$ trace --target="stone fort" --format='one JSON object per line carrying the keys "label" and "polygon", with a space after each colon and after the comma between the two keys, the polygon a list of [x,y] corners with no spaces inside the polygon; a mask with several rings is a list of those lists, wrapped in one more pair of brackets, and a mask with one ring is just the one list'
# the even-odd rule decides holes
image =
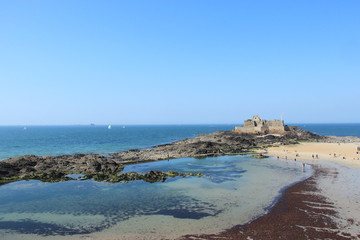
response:
{"label": "stone fort", "polygon": [[239,126],[235,127],[235,132],[246,133],[252,134],[261,133],[267,134],[268,133],[285,133],[285,132],[290,130],[288,126],[284,125],[284,121],[282,120],[261,120],[259,116],[255,116],[251,119],[245,120],[244,122],[244,126]]}

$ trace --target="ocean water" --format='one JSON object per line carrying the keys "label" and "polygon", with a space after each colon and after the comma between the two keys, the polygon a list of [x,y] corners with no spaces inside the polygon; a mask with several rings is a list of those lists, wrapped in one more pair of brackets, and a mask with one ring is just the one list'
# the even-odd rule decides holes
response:
{"label": "ocean water", "polygon": [[360,137],[360,123],[349,123],[347,124],[293,124],[298,126],[302,129],[321,135],[340,136],[353,136]]}
{"label": "ocean water", "polygon": [[29,154],[40,155],[55,155],[81,153],[98,153],[103,154],[123,151],[131,149],[142,149],[187,138],[191,138],[201,134],[222,130],[228,130],[233,129],[235,125],[171,125],[127,126],[113,125],[110,130],[105,126],[28,126],[25,131],[23,126],[0,126],[0,160],[11,157],[15,157]]}
{"label": "ocean water", "polygon": [[[203,159],[185,158],[126,166],[125,171],[147,172],[153,170],[203,173],[204,177],[169,178],[166,182],[151,183],[136,181],[129,183],[113,183],[96,182],[92,180],[82,181],[77,180],[57,183],[45,183],[38,181],[20,181],[0,186],[0,240],[32,239],[141,239],[146,235],[148,239],[175,238],[185,234],[215,233],[235,225],[245,223],[266,212],[274,203],[285,187],[309,176],[312,171],[308,166],[303,172],[299,162],[273,159],[254,159],[244,155],[238,156],[209,157]],[[49,155],[91,152],[102,153],[121,151],[136,148],[146,148],[156,145],[215,131],[233,129],[233,125],[186,125],[176,126],[114,126],[109,131],[106,126],[28,127],[26,131],[19,127],[0,127],[0,141],[1,159],[27,154]],[[305,124],[304,129],[327,135],[353,135],[360,136],[360,124],[350,125],[325,125]]]}

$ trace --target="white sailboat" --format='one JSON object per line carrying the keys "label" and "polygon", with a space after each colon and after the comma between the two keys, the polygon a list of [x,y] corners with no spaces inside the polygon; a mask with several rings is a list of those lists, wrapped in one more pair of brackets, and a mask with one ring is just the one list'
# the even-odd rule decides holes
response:
{"label": "white sailboat", "polygon": [[110,125],[108,125],[108,129],[111,129],[113,127]]}

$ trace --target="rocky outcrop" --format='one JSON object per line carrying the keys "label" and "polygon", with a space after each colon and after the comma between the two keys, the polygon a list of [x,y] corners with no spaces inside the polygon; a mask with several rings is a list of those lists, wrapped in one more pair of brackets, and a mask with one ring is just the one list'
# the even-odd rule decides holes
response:
{"label": "rocky outcrop", "polygon": [[82,180],[93,179],[96,181],[101,181],[115,183],[124,182],[126,183],[137,180],[140,180],[152,183],[155,182],[162,182],[166,181],[167,178],[171,178],[179,176],[181,177],[192,176],[202,177],[203,175],[200,173],[182,173],[174,171],[163,172],[161,171],[155,171],[153,170],[149,172],[144,174],[141,174],[134,172],[119,173],[111,174],[101,173],[89,174],[83,177],[79,178],[79,180]]}
{"label": "rocky outcrop", "polygon": [[292,144],[302,140],[321,141],[326,140],[326,137],[317,135],[303,130],[295,129],[284,134],[245,134],[232,131],[222,131],[201,135],[197,137],[176,142],[157,146],[151,149],[139,150],[131,150],[123,152],[109,154],[108,156],[96,154],[81,154],[54,156],[43,156],[27,155],[20,157],[0,161],[0,184],[25,179],[36,179],[49,182],[70,180],[67,174],[83,174],[85,179],[91,178],[96,180],[114,182],[137,180],[151,181],[151,179],[160,179],[176,174],[174,172],[164,175],[157,172],[148,173],[151,175],[118,174],[122,170],[124,164],[161,160],[174,158],[191,157],[201,157],[248,153],[251,149],[286,144]]}
{"label": "rocky outcrop", "polygon": [[72,174],[93,174],[101,172],[106,174],[115,173],[123,170],[123,165],[117,161],[110,159],[98,154],[75,154],[73,155],[49,156],[43,156],[27,155],[15,158],[11,158],[0,162],[0,182],[7,182],[22,179],[28,180],[29,179],[39,179],[48,182],[68,180],[71,179],[65,175]]}
{"label": "rocky outcrop", "polygon": [[250,156],[253,158],[261,159],[265,158],[269,158],[269,156],[265,155],[264,156],[261,152],[260,154],[254,154]]}
{"label": "rocky outcrop", "polygon": [[298,130],[283,134],[268,134],[264,135],[260,134],[244,134],[233,131],[221,131],[209,134],[201,135],[197,137],[176,142],[157,146],[151,149],[141,150],[132,150],[111,154],[112,158],[125,163],[132,162],[157,161],[156,160],[176,158],[187,157],[198,157],[215,156],[247,153],[250,149],[285,144],[292,144],[304,140],[310,140],[315,141],[324,139],[324,137],[302,130]]}

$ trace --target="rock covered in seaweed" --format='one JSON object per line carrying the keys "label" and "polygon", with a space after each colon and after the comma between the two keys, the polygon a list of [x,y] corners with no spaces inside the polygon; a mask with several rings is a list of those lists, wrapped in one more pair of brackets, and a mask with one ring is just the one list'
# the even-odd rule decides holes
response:
{"label": "rock covered in seaweed", "polygon": [[255,154],[251,155],[252,158],[263,159],[264,158],[268,158],[269,156],[264,155],[260,153],[261,154]]}
{"label": "rock covered in seaweed", "polygon": [[194,176],[201,177],[204,175],[200,173],[184,173],[173,171],[164,172],[155,170],[152,170],[147,173],[143,174],[141,174],[134,172],[119,173],[112,175],[107,176],[103,175],[99,177],[99,175],[98,174],[90,175],[87,176],[83,179],[88,179],[89,176],[95,180],[96,181],[102,181],[114,183],[123,182],[127,183],[128,182],[139,180],[148,182],[152,183],[157,182],[162,182],[166,181],[167,178],[171,178],[179,176],[181,177]]}
{"label": "rock covered in seaweed", "polygon": [[71,174],[90,174],[102,172],[107,174],[116,173],[124,169],[123,164],[98,154],[75,154],[73,155],[51,156],[43,156],[27,155],[20,157],[8,159],[0,162],[0,182],[6,182],[18,180],[36,179],[51,182],[70,180],[66,175]]}

